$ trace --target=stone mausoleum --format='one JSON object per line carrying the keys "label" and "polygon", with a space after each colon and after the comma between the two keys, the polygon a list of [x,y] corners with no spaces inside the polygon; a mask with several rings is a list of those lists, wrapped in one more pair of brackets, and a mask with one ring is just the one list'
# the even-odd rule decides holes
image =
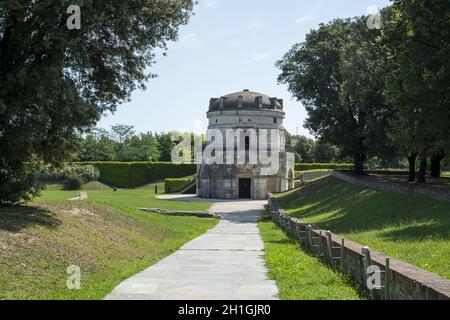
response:
{"label": "stone mausoleum", "polygon": [[[235,161],[232,165],[225,161],[221,164],[198,164],[197,195],[206,198],[231,199],[267,199],[267,193],[282,192],[294,187],[294,155],[285,151],[285,131],[283,125],[285,114],[283,110],[283,100],[245,89],[242,91],[211,99],[207,115],[209,122],[208,130],[219,129],[223,134],[224,144],[226,144],[226,129],[238,130],[245,138],[233,138],[241,142],[235,149],[236,151],[245,148],[246,155],[244,163]],[[268,175],[266,164],[257,163],[250,161],[248,153],[250,146],[254,150],[254,140],[258,140],[257,148],[259,152],[262,131],[276,132],[278,141],[266,140],[270,155],[277,155],[279,160],[274,170],[270,170]]]}

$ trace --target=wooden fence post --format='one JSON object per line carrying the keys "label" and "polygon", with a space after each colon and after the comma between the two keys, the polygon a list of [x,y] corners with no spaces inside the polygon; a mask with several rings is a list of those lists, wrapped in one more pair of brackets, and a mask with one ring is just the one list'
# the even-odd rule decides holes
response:
{"label": "wooden fence post", "polygon": [[340,263],[341,269],[344,269],[345,250],[345,240],[343,237],[341,240],[341,259]]}
{"label": "wooden fence post", "polygon": [[386,258],[385,263],[385,289],[385,300],[389,300],[390,279],[390,258]]}
{"label": "wooden fence post", "polygon": [[[372,264],[370,250],[371,249],[367,246],[366,246],[362,248],[362,253],[364,257],[363,260],[363,266],[364,268],[363,272],[365,280],[366,285],[367,287],[367,279],[368,281],[367,271],[368,267]],[[374,293],[373,290],[369,289],[371,298],[373,301],[374,297]]]}
{"label": "wooden fence post", "polygon": [[330,260],[332,266],[334,266],[333,249],[332,250],[333,245],[331,231],[326,231],[327,245],[328,253]]}
{"label": "wooden fence post", "polygon": [[307,246],[312,250],[314,250],[312,237],[311,233],[312,227],[313,226],[309,225],[306,227],[307,237],[307,244],[308,242]]}

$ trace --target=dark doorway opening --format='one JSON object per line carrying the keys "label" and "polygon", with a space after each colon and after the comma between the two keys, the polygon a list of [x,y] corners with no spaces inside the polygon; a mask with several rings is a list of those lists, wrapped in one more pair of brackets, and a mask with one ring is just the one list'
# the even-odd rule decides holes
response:
{"label": "dark doorway opening", "polygon": [[242,199],[251,199],[251,179],[249,178],[240,178],[239,181],[239,198]]}

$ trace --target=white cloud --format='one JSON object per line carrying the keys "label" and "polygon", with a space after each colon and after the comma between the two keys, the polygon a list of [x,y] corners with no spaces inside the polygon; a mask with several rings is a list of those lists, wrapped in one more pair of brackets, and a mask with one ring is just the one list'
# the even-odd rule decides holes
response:
{"label": "white cloud", "polygon": [[310,21],[315,20],[315,17],[308,15],[307,16],[303,16],[295,20],[295,23],[298,24],[302,24]]}
{"label": "white cloud", "polygon": [[244,63],[253,63],[263,61],[271,58],[273,54],[273,52],[269,51],[270,52],[265,52],[256,54],[249,58],[242,61]]}

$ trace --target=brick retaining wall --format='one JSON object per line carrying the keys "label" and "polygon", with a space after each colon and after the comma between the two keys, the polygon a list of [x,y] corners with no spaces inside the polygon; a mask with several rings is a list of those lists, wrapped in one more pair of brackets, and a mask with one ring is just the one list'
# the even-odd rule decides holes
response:
{"label": "brick retaining wall", "polygon": [[[303,247],[317,254],[333,266],[351,274],[358,283],[367,290],[366,281],[365,255],[362,254],[364,246],[323,230],[315,229],[307,224],[289,216],[277,203],[269,193],[269,206],[272,219],[278,226],[291,236],[303,243]],[[374,299],[410,300],[450,300],[450,281],[437,275],[394,258],[390,258],[379,252],[370,250],[371,265],[375,265],[387,273],[381,272],[381,286],[388,284],[388,288],[375,289],[370,292]],[[386,258],[389,258],[389,268],[386,269]],[[386,273],[389,281],[386,284]]]}

